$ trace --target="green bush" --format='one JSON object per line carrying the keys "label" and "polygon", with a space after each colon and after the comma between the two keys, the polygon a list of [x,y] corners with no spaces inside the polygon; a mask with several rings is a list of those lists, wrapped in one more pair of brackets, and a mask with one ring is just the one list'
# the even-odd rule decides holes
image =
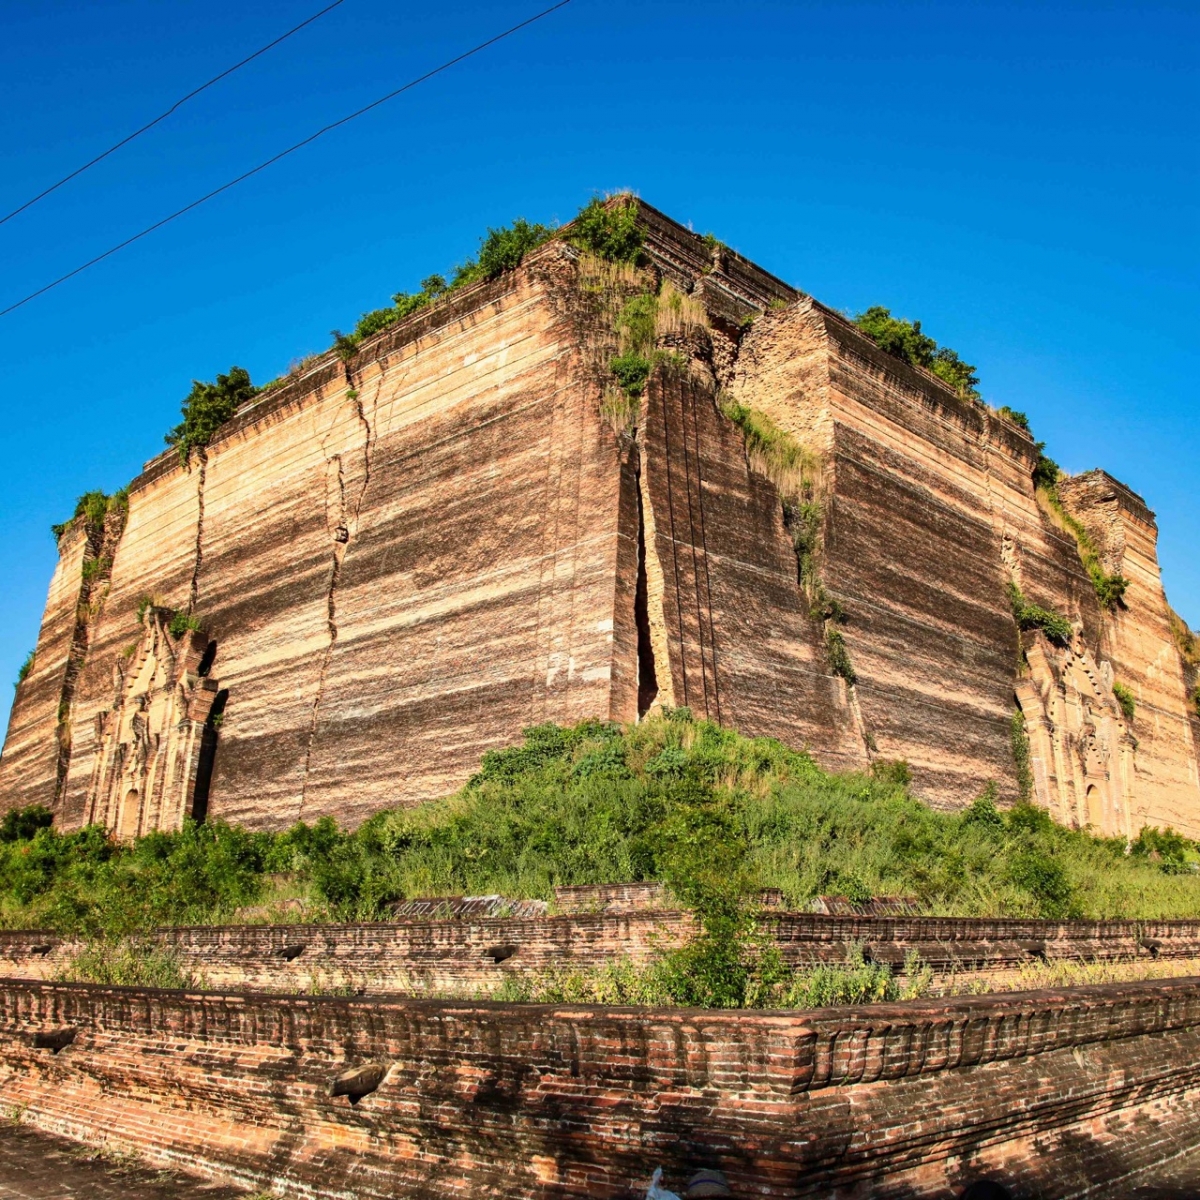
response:
{"label": "green bush", "polygon": [[1196,846],[1171,828],[1143,827],[1138,837],[1130,846],[1131,855],[1157,862],[1164,873],[1175,874],[1193,870],[1192,866],[1196,861]]}
{"label": "green bush", "polygon": [[[269,898],[273,873],[285,873],[309,896],[310,912],[338,919],[381,919],[393,901],[419,896],[478,894],[552,898],[555,886],[655,880],[664,882],[699,918],[698,937],[663,960],[660,984],[688,1003],[733,1004],[781,987],[786,976],[768,951],[756,899],[759,888],[777,887],[795,908],[833,890],[857,897],[913,895],[925,911],[938,914],[1031,916],[1076,913],[1090,917],[1160,918],[1200,913],[1200,875],[1168,872],[1148,851],[1126,855],[1124,842],[1057,827],[1043,810],[1022,802],[1003,814],[988,791],[962,814],[934,811],[910,796],[902,784],[861,774],[824,773],[805,754],[674,713],[627,726],[592,721],[568,728],[536,726],[519,746],[487,753],[475,778],[456,795],[423,806],[382,811],[350,834],[328,818],[278,834],[252,833],[212,821],[118,845],[97,826],[66,834],[12,817],[11,841],[0,840],[0,925],[51,928],[112,940],[164,924],[229,920],[237,908]],[[1189,864],[1197,850],[1184,842]]]}
{"label": "green bush", "polygon": [[1021,630],[1040,629],[1050,641],[1061,646],[1068,646],[1074,631],[1070,621],[1062,615],[1027,602],[1015,582],[1008,583],[1008,593],[1014,620]]}
{"label": "green bush", "polygon": [[525,255],[542,244],[555,234],[553,228],[538,224],[532,224],[520,217],[509,226],[489,230],[482,240],[478,257],[457,267],[450,285],[451,290],[482,280],[495,278],[504,271],[514,269],[519,266]]}
{"label": "green bush", "polygon": [[920,322],[911,322],[893,317],[887,307],[873,306],[854,317],[854,323],[867,334],[886,352],[908,363],[925,368],[951,386],[962,395],[979,400],[977,388],[979,381],[973,366],[963,361],[954,350],[939,346],[934,340],[922,332]]}
{"label": "green bush", "polygon": [[827,655],[832,671],[846,680],[848,684],[852,685],[856,683],[857,677],[842,633],[835,627],[831,625],[826,627],[825,636],[825,643]]}
{"label": "green bush", "polygon": [[167,631],[173,638],[179,638],[191,631],[198,631],[203,627],[201,619],[197,616],[178,609],[173,614],[167,625]]}
{"label": "green bush", "polygon": [[614,202],[607,202],[597,197],[581,210],[572,224],[568,235],[571,242],[608,261],[640,265],[644,260],[644,234],[637,222],[638,208],[636,201],[629,195]]}
{"label": "green bush", "polygon": [[1031,750],[1024,715],[1019,707],[1014,710],[1010,722],[1010,744],[1018,787],[1018,800],[1028,803],[1032,800],[1034,789],[1034,780],[1031,758]]}
{"label": "green bush", "polygon": [[181,412],[184,419],[165,436],[166,444],[177,448],[181,462],[186,465],[193,450],[199,450],[208,445],[218,429],[235,414],[240,407],[254,397],[260,390],[253,385],[247,370],[234,365],[226,375],[218,374],[215,384],[194,380],[191,391],[182,403]]}
{"label": "green bush", "polygon": [[33,805],[22,809],[13,809],[8,811],[0,823],[0,843],[10,843],[31,840],[39,830],[50,827],[53,823],[53,813],[43,805]]}
{"label": "green bush", "polygon": [[363,314],[349,335],[333,330],[334,348],[344,361],[352,361],[364,340],[412,315],[447,294],[475,282],[496,277],[503,272],[518,267],[525,255],[554,235],[553,228],[518,218],[509,226],[489,230],[481,242],[479,254],[456,268],[449,285],[443,276],[434,273],[421,282],[421,291],[414,293],[398,293],[392,297],[392,306]]}
{"label": "green bush", "polygon": [[81,495],[77,500],[72,517],[68,520],[51,526],[53,536],[58,540],[77,519],[82,518],[90,539],[96,541],[103,533],[107,516],[111,513],[126,513],[128,508],[128,487],[119,490],[110,496],[101,490],[94,490]]}
{"label": "green bush", "polygon": [[1131,688],[1118,681],[1114,681],[1112,690],[1124,717],[1128,721],[1133,721],[1136,710],[1136,700]]}

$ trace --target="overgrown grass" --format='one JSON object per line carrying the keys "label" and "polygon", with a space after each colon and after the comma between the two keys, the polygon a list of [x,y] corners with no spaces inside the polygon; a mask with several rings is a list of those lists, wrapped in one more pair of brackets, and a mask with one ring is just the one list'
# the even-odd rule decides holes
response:
{"label": "overgrown grass", "polygon": [[1124,716],[1127,721],[1133,721],[1136,710],[1136,699],[1131,689],[1126,685],[1116,680],[1112,686],[1113,693]]}
{"label": "overgrown grass", "polygon": [[96,826],[71,834],[25,824],[0,843],[0,922],[7,927],[50,926],[66,932],[117,937],[164,924],[227,921],[239,907],[270,900],[274,872],[309,890],[313,912],[350,920],[380,917],[391,901],[414,896],[500,893],[510,896],[551,898],[556,885],[663,879],[706,927],[748,938],[755,917],[745,901],[763,887],[779,887],[792,906],[824,893],[916,896],[926,912],[964,915],[1180,917],[1200,914],[1200,878],[1190,868],[1200,858],[1194,845],[1170,831],[1145,831],[1128,854],[1125,842],[1064,829],[1028,803],[1001,812],[987,792],[961,815],[930,810],[892,777],[824,773],[809,758],[768,739],[749,739],[678,711],[631,727],[588,722],[566,730],[550,724],[530,729],[522,746],[488,753],[475,780],[452,797],[420,807],[382,812],[350,834],[326,819],[279,834],[249,832],[214,822],[118,845]]}
{"label": "overgrown grass", "polygon": [[176,951],[140,937],[122,937],[114,940],[95,939],[87,943],[55,972],[54,979],[61,982],[81,982],[117,986],[172,988],[195,988],[203,986],[204,980],[186,968]]}

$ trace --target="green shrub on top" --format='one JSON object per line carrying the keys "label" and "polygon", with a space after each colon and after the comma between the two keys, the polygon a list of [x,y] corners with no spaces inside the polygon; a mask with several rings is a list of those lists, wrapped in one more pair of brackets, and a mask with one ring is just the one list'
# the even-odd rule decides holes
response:
{"label": "green shrub on top", "polygon": [[935,340],[922,332],[920,321],[912,322],[891,316],[890,309],[880,306],[873,306],[854,317],[854,323],[869,336],[886,352],[913,365],[923,367],[947,383],[962,395],[979,400],[977,388],[979,381],[973,366],[963,361],[956,352],[946,347],[939,347]]}
{"label": "green shrub on top", "polygon": [[597,197],[581,210],[571,226],[569,237],[574,244],[608,261],[638,265],[644,261],[644,235],[637,221],[637,203],[630,195],[607,202]]}
{"label": "green shrub on top", "polygon": [[234,365],[226,375],[218,374],[214,383],[193,380],[191,391],[184,400],[181,409],[183,420],[164,437],[168,445],[176,448],[183,463],[187,463],[193,451],[202,449],[208,445],[218,429],[236,413],[240,407],[258,394],[259,389],[254,386],[247,371]]}

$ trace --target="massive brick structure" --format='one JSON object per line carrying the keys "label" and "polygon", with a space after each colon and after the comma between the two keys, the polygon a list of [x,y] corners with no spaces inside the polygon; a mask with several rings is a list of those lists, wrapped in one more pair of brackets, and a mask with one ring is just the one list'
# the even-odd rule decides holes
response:
{"label": "massive brick structure", "polygon": [[[171,451],[150,462],[130,488],[128,514],[99,531],[80,520],[64,532],[32,671],[19,688],[0,765],[0,808],[47,803],[65,827],[100,820],[126,837],[206,812],[262,828],[327,814],[352,825],[384,806],[417,803],[460,786],[487,748],[513,742],[524,725],[593,717],[632,721],[658,702],[809,749],[827,767],[865,769],[874,758],[908,760],[917,794],[945,808],[967,804],[990,779],[1011,799],[1021,786],[1011,747],[1014,707],[1023,713],[1034,797],[1062,821],[1129,836],[1149,822],[1200,835],[1199,732],[1159,578],[1153,516],[1139,498],[1099,471],[1065,482],[1061,501],[1097,545],[1105,569],[1129,578],[1123,606],[1102,608],[1072,533],[1038,502],[1031,477],[1038,451],[1024,428],[883,351],[841,316],[642,204],[647,266],[619,270],[556,238],[499,278],[466,288],[367,341],[348,362],[331,353],[244,407],[188,465]],[[816,563],[854,671],[831,666],[829,619],[802,584],[785,504],[725,412],[730,400],[762,413],[804,445],[818,466]],[[668,286],[685,301],[659,341],[673,356],[655,370],[631,420],[614,412],[608,363],[618,344],[612,316],[624,296]],[[1027,599],[1074,622],[1069,646],[1016,627],[1006,590],[1011,581]],[[1112,685],[1129,687],[1137,711],[1128,717]]]}

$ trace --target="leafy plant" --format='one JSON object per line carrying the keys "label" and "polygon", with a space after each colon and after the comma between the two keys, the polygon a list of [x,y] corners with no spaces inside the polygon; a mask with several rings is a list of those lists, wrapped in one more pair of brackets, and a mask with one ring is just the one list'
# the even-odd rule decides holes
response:
{"label": "leafy plant", "polygon": [[1020,428],[1027,432],[1031,432],[1031,428],[1029,420],[1025,413],[1015,410],[1007,405],[1002,405],[997,410],[998,414],[1004,417]]}
{"label": "leafy plant", "polygon": [[[1045,442],[1040,441],[1035,444],[1038,456],[1033,469],[1032,476],[1036,494],[1061,526],[1075,538],[1082,563],[1092,581],[1096,596],[1103,607],[1114,611],[1122,602],[1130,581],[1118,573],[1109,573],[1103,567],[1098,548],[1082,523],[1065,509],[1058,488],[1063,472],[1057,463],[1045,454]],[[1029,429],[1028,421],[1023,414],[1013,414],[1012,410],[1000,409],[1012,419],[1020,418],[1024,428]]]}
{"label": "leafy plant", "polygon": [[1112,689],[1119,706],[1126,720],[1133,721],[1136,709],[1136,699],[1131,689],[1126,685],[1118,681],[1114,681]]}
{"label": "leafy plant", "polygon": [[1010,581],[1008,585],[1008,593],[1014,620],[1021,630],[1040,629],[1050,641],[1061,646],[1068,646],[1074,631],[1071,621],[1059,614],[1028,602],[1015,582]]}
{"label": "leafy plant", "polygon": [[1010,745],[1018,787],[1018,796],[1021,801],[1028,803],[1033,798],[1034,780],[1032,769],[1031,751],[1024,714],[1018,706],[1014,711],[1010,720]]}
{"label": "leafy plant", "polygon": [[825,632],[825,641],[826,651],[830,666],[834,673],[845,679],[848,684],[852,685],[856,683],[857,677],[843,635],[836,627],[828,626]]}
{"label": "leafy plant", "polygon": [[637,221],[638,205],[632,196],[623,196],[607,202],[597,197],[581,210],[570,226],[568,237],[572,243],[608,261],[640,265],[644,260],[644,235]]}
{"label": "leafy plant", "polygon": [[181,638],[188,632],[200,630],[203,626],[200,618],[193,614],[189,614],[182,610],[176,610],[167,625],[167,631],[173,638]]}
{"label": "leafy plant", "polygon": [[259,390],[252,384],[248,371],[234,365],[226,375],[218,374],[215,383],[194,380],[191,391],[182,403],[181,412],[184,420],[165,436],[167,444],[177,449],[182,463],[187,464],[193,451],[202,449],[209,444],[218,429],[235,414],[240,407],[257,395]]}
{"label": "leafy plant", "polygon": [[36,649],[31,649],[18,670],[16,682],[14,686],[19,687],[22,682],[27,678],[33,668],[35,661]]}
{"label": "leafy plant", "polygon": [[873,306],[854,317],[854,323],[869,336],[886,352],[912,365],[923,367],[951,386],[961,395],[979,400],[977,388],[979,381],[973,366],[963,361],[956,352],[946,347],[939,347],[935,340],[922,332],[920,321],[912,322],[891,316],[890,309],[880,306]]}
{"label": "leafy plant", "polygon": [[515,269],[527,254],[554,235],[553,228],[539,224],[532,224],[520,217],[509,226],[489,230],[482,240],[478,257],[457,267],[450,285],[451,290],[482,280],[495,278],[504,271]]}
{"label": "leafy plant", "polygon": [[128,487],[119,490],[110,496],[101,490],[94,490],[83,494],[77,500],[72,517],[68,520],[51,526],[52,533],[57,541],[80,517],[84,519],[84,525],[90,540],[97,541],[103,533],[107,517],[111,513],[126,513],[128,508]]}
{"label": "leafy plant", "polygon": [[21,809],[9,809],[0,823],[0,843],[11,843],[30,840],[42,829],[51,827],[53,820],[53,813],[43,805],[32,805]]}
{"label": "leafy plant", "polygon": [[901,759],[894,760],[878,759],[871,763],[871,774],[878,782],[891,784],[906,789],[912,782],[912,772],[908,763]]}

